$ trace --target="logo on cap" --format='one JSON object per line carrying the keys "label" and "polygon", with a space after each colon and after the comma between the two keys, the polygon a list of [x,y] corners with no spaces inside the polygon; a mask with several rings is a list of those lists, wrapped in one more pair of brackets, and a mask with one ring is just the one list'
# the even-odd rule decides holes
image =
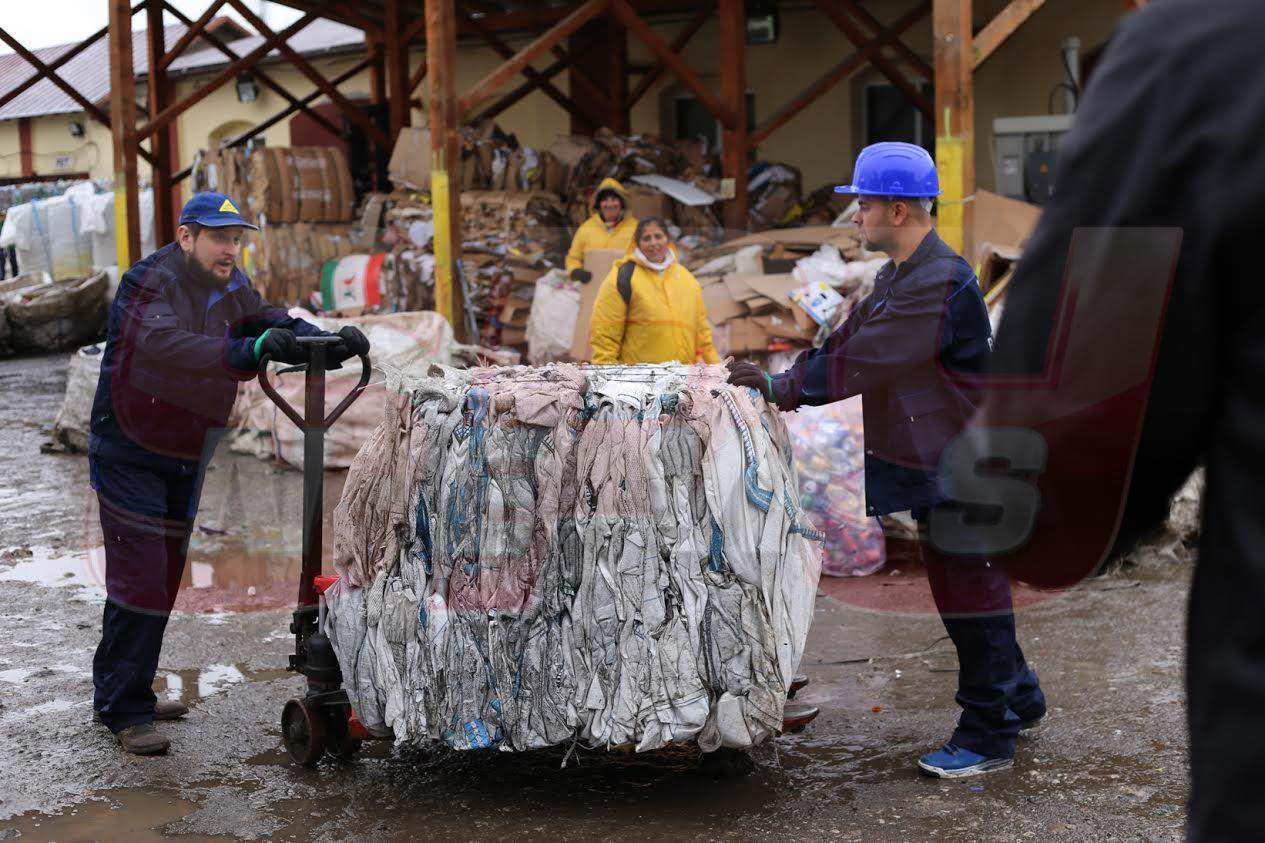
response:
{"label": "logo on cap", "polygon": [[219,208],[219,212],[229,212],[235,214],[241,214],[228,198],[225,198]]}

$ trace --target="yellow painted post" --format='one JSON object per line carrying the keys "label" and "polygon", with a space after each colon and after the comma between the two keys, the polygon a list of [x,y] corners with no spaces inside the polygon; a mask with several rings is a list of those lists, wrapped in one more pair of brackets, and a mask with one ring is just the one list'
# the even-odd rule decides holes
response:
{"label": "yellow painted post", "polygon": [[435,298],[437,311],[456,329],[457,324],[454,320],[454,291],[452,241],[451,210],[448,171],[442,168],[442,156],[437,152],[434,157],[435,163],[431,175],[431,190],[434,230],[435,274]]}
{"label": "yellow painted post", "polygon": [[970,263],[975,264],[973,236],[975,177],[973,70],[974,48],[972,29],[972,8],[970,0],[933,0],[934,53],[935,71],[936,156],[942,192],[939,202],[937,226],[944,240]]}

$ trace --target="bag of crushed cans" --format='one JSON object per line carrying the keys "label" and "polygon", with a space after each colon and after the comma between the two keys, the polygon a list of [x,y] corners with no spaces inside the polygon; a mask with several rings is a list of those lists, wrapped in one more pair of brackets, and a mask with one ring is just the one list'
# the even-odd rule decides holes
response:
{"label": "bag of crushed cans", "polygon": [[822,573],[831,576],[865,576],[880,570],[885,562],[885,545],[882,528],[877,518],[866,516],[864,490],[864,447],[861,397],[815,407],[805,407],[784,417],[790,434],[800,483],[802,505],[815,528],[825,533]]}

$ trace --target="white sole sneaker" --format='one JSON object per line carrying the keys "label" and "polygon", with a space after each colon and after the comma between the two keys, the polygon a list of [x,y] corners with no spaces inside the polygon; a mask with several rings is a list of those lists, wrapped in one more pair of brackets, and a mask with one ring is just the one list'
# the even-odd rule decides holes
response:
{"label": "white sole sneaker", "polygon": [[989,759],[974,766],[956,770],[949,770],[934,766],[919,760],[918,767],[925,773],[931,776],[947,779],[965,778],[1010,768],[1013,764],[1013,759]]}

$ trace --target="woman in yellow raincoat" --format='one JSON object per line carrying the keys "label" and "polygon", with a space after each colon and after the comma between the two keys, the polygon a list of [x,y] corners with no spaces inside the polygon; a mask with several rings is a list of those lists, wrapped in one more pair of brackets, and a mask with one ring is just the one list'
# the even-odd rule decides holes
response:
{"label": "woman in yellow raincoat", "polygon": [[663,220],[649,216],[638,223],[630,255],[616,262],[602,283],[594,307],[589,338],[593,349],[592,362],[598,364],[660,363],[674,361],[691,364],[701,360],[708,363],[719,363],[699,282],[679,261]]}
{"label": "woman in yellow raincoat", "polygon": [[627,213],[628,197],[625,189],[620,182],[612,178],[605,178],[595,192],[593,201],[594,213],[578,228],[566,257],[565,267],[570,279],[586,283],[592,280],[589,272],[583,269],[585,253],[593,249],[614,249],[625,251],[630,249],[638,220]]}

